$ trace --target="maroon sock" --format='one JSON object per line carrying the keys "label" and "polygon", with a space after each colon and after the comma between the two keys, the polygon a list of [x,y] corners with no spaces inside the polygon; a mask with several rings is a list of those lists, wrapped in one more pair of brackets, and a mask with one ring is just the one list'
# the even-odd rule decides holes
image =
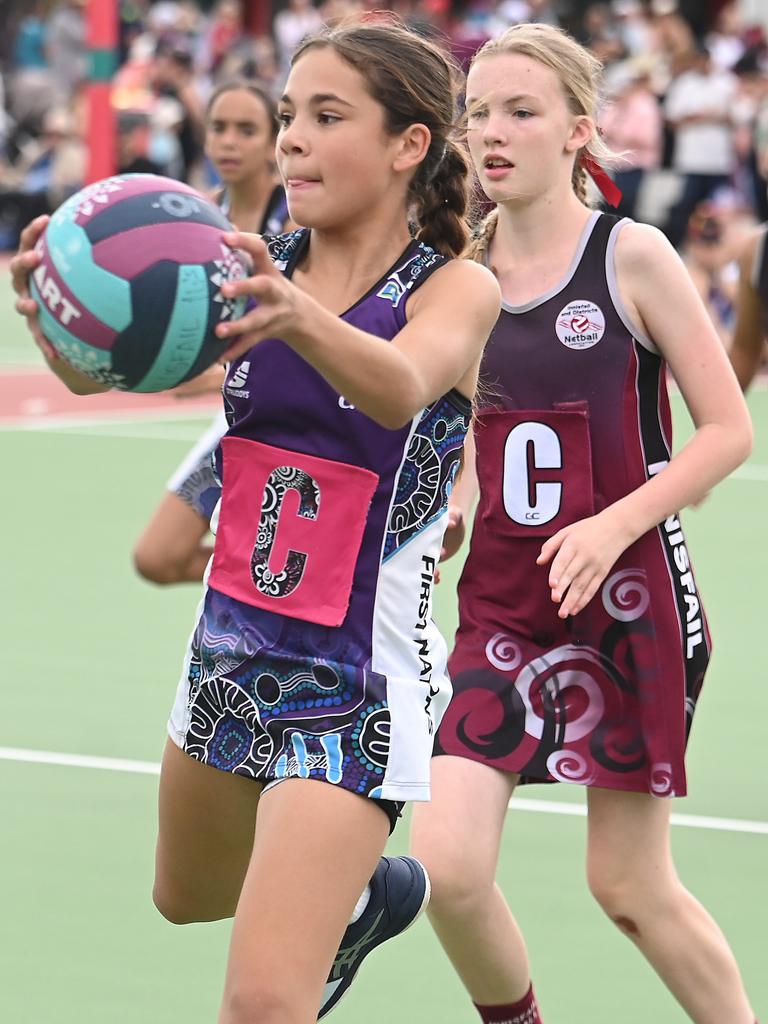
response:
{"label": "maroon sock", "polygon": [[484,1024],[542,1024],[532,985],[525,996],[519,1001],[513,1004],[486,1006],[474,1004],[480,1015]]}

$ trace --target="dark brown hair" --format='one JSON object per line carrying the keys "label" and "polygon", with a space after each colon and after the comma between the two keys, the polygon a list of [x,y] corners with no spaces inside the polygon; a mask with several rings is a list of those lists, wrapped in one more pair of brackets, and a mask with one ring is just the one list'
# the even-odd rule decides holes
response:
{"label": "dark brown hair", "polygon": [[451,57],[437,45],[425,39],[392,20],[382,23],[358,20],[320,32],[302,42],[291,59],[292,66],[311,48],[330,47],[362,76],[372,97],[385,111],[385,131],[395,135],[414,124],[424,124],[431,132],[431,142],[426,156],[411,181],[410,192],[417,229],[416,237],[445,255],[456,256],[462,252],[468,239],[467,211],[469,202],[469,166],[463,150],[452,138],[457,118],[456,100],[461,73]]}

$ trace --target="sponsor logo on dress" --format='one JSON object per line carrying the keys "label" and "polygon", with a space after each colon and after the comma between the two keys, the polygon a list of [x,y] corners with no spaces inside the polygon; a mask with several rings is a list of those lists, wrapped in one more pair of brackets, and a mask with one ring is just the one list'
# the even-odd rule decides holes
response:
{"label": "sponsor logo on dress", "polygon": [[239,398],[249,398],[250,394],[249,390],[244,390],[248,380],[248,376],[250,369],[250,360],[244,360],[238,367],[232,377],[225,385],[225,391]]}
{"label": "sponsor logo on dress", "polygon": [[582,350],[591,348],[599,342],[605,333],[605,319],[602,310],[593,302],[586,300],[576,300],[567,304],[560,312],[555,322],[555,330],[558,338],[563,345],[574,350]]}

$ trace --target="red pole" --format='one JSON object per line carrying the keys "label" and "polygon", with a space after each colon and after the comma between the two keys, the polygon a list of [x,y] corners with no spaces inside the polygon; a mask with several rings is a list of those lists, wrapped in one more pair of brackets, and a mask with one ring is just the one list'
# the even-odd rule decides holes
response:
{"label": "red pole", "polygon": [[116,140],[114,112],[110,103],[111,81],[117,65],[118,25],[118,0],[87,0],[86,19],[90,69],[87,90],[88,122],[87,135],[88,151],[87,184],[114,174],[116,167]]}

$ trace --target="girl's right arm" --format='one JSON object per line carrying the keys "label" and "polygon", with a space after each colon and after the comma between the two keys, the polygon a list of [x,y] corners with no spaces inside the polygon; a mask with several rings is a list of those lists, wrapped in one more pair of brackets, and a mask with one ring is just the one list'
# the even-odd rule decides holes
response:
{"label": "girl's right arm", "polygon": [[746,391],[759,368],[764,354],[765,346],[764,319],[766,315],[759,295],[752,284],[752,274],[759,241],[766,231],[766,228],[750,237],[739,258],[740,275],[736,307],[736,322],[730,356],[731,362],[742,390]]}
{"label": "girl's right arm", "polygon": [[273,266],[263,242],[251,234],[226,234],[225,242],[250,254],[256,276],[223,285],[222,291],[227,297],[250,296],[257,300],[256,306],[239,320],[218,326],[217,335],[232,342],[220,360],[232,360],[262,340],[278,336],[324,376],[328,383],[356,408],[387,429],[400,429],[432,402],[454,387],[468,396],[474,396],[481,354],[500,311],[500,292],[496,280],[487,268],[468,260],[451,260],[407,299],[407,323],[389,342],[342,320],[286,278]]}
{"label": "girl's right arm", "polygon": [[15,305],[16,311],[26,318],[27,325],[49,368],[65,385],[73,394],[84,395],[107,392],[109,388],[80,373],[59,357],[57,353],[40,329],[37,313],[37,304],[31,297],[29,289],[29,278],[40,263],[41,258],[35,247],[49,220],[48,215],[35,218],[21,233],[19,250],[10,263],[13,287],[18,296]]}

